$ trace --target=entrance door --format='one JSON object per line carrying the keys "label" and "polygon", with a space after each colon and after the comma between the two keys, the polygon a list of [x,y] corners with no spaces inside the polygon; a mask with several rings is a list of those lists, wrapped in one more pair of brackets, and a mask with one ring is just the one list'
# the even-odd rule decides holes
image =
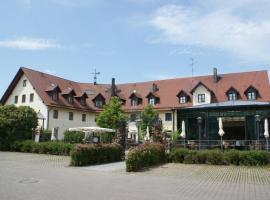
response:
{"label": "entrance door", "polygon": [[224,140],[245,140],[245,117],[227,117],[223,118],[223,126],[225,134],[224,135]]}

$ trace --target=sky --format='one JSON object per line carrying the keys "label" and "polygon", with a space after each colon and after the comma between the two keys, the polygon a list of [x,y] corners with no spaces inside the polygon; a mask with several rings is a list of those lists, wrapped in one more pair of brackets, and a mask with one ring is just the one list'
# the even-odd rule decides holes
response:
{"label": "sky", "polygon": [[93,82],[93,73],[95,68],[101,73],[98,77],[98,83],[110,83],[112,77],[116,78],[117,83],[137,82],[170,78],[211,74],[213,67],[218,67],[218,73],[224,73],[270,69],[270,0],[264,0],[135,0],[16,0],[0,1],[0,97],[2,95],[21,66],[30,68],[79,82]]}

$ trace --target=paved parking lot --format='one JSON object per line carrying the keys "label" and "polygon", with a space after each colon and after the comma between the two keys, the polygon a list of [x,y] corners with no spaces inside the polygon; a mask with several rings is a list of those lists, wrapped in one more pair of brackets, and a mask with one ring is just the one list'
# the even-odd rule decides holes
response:
{"label": "paved parking lot", "polygon": [[147,171],[136,173],[126,173],[124,163],[122,162],[99,166],[85,167],[77,168],[73,167],[69,167],[69,157],[31,154],[0,152],[0,200],[33,200],[88,199],[99,199],[114,200],[127,199],[131,200],[135,199],[156,200],[161,199],[194,200],[192,199],[208,200],[216,199],[220,200],[224,199],[263,200],[270,200],[270,168],[222,166],[167,164]]}

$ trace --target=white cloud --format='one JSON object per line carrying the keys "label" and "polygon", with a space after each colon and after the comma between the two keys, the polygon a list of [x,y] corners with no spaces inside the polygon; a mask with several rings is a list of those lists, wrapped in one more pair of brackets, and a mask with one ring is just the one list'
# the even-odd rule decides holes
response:
{"label": "white cloud", "polygon": [[49,69],[45,69],[44,72],[48,74],[55,75],[56,73],[56,71],[54,70]]}
{"label": "white cloud", "polygon": [[[270,9],[270,4],[263,0],[264,4],[256,3],[258,1],[252,0],[241,0],[237,2],[230,0],[226,3],[223,1],[219,1],[208,0],[203,1],[204,5],[196,4],[192,4],[192,6],[178,5],[174,4],[162,6],[154,12],[149,21],[149,24],[159,30],[161,35],[155,37],[150,40],[151,43],[156,43],[163,42],[178,45],[183,45],[198,46],[221,50],[232,53],[242,58],[260,60],[270,60],[270,47],[269,43],[270,39],[270,20],[268,16],[262,14],[261,11],[267,8]],[[205,5],[210,5],[207,9]]]}
{"label": "white cloud", "polygon": [[41,50],[54,48],[58,48],[61,46],[56,41],[48,39],[38,38],[20,37],[22,38],[18,38],[11,40],[0,40],[0,47],[11,48],[23,50]]}

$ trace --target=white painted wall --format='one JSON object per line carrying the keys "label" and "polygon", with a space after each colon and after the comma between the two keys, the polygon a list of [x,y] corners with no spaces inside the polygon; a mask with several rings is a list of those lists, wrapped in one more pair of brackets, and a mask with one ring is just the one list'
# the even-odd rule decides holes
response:
{"label": "white painted wall", "polygon": [[[197,87],[193,94],[193,105],[211,104],[209,103],[211,103],[211,95],[210,91],[209,91],[202,85],[201,85]],[[198,94],[205,94],[205,103],[198,103]]]}
{"label": "white painted wall", "polygon": [[[19,106],[29,106],[33,108],[36,112],[40,111],[42,115],[46,118],[47,118],[47,107],[37,93],[30,82],[25,75],[23,75],[14,89],[9,97],[6,102],[6,105],[10,105],[15,103],[15,96],[18,96],[18,103],[14,105]],[[33,93],[34,95],[34,101],[32,102],[30,102],[30,94]],[[26,95],[26,99],[25,103],[22,103],[22,95]],[[23,87],[23,80],[26,80],[26,87]],[[46,125],[47,125],[47,121],[45,118],[44,126],[45,124],[45,129],[47,128]],[[42,125],[42,121],[40,119],[39,121],[39,125]]]}
{"label": "white painted wall", "polygon": [[[51,108],[50,106],[49,111],[49,129],[51,130],[54,128],[59,127],[58,138],[59,139],[63,139],[64,135],[63,133],[69,128],[76,127],[96,126],[95,119],[96,114],[94,113],[92,113],[80,111],[68,109],[58,108]],[[53,116],[53,110],[58,110],[58,119],[54,119]],[[69,112],[73,112],[73,120],[69,120]],[[82,114],[86,114],[86,122],[83,122],[82,119]]]}

